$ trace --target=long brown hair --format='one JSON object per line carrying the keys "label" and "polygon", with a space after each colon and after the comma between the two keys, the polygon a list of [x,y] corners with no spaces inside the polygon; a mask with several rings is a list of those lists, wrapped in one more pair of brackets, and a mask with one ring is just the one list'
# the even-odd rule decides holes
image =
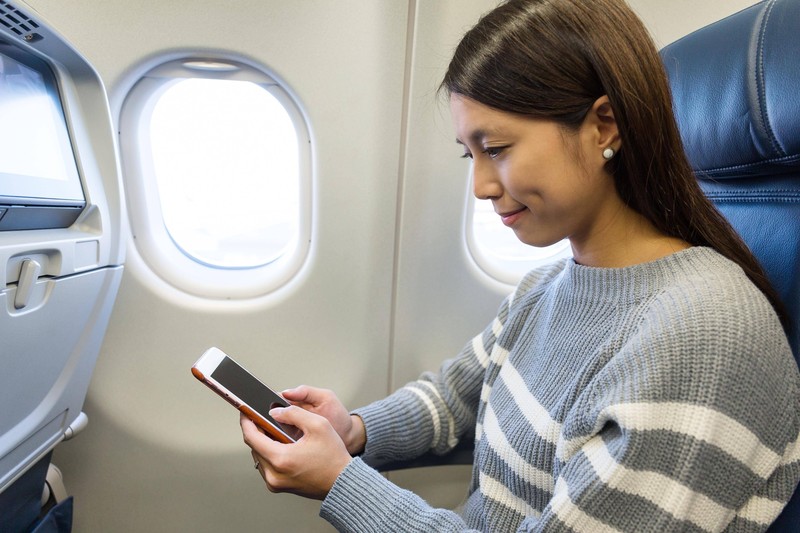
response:
{"label": "long brown hair", "polygon": [[484,16],[462,39],[455,52],[441,86],[450,94],[459,94],[501,111],[553,120],[569,131],[576,131],[595,101],[604,94],[610,99],[622,142],[620,153],[607,164],[621,198],[665,234],[682,239],[696,246],[709,246],[738,264],[769,300],[781,319],[785,321],[784,307],[757,260],[736,232],[702,192],[685,154],[673,112],[668,82],[658,51],[644,25],[623,0],[508,0]]}

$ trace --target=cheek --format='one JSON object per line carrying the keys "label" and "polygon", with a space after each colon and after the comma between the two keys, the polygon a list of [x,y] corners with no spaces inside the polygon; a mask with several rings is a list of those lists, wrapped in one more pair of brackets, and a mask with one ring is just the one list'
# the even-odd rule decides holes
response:
{"label": "cheek", "polygon": [[560,202],[564,187],[563,178],[563,173],[556,168],[538,163],[532,159],[521,163],[506,165],[503,172],[505,189],[519,202],[539,204],[541,208],[541,203]]}
{"label": "cheek", "polygon": [[534,194],[542,184],[543,175],[531,161],[506,161],[498,164],[498,172],[505,187],[511,194]]}

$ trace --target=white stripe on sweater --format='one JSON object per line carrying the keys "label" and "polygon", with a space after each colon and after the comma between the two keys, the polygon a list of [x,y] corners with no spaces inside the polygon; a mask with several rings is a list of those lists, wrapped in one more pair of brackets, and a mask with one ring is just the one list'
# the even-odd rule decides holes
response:
{"label": "white stripe on sweater", "polygon": [[487,475],[483,472],[480,472],[479,482],[481,494],[486,498],[515,511],[524,516],[531,516],[538,517],[542,514],[522,499],[514,495],[506,486]]}
{"label": "white stripe on sweater", "polygon": [[552,419],[549,413],[530,392],[526,383],[511,362],[507,361],[501,370],[499,378],[503,381],[523,415],[540,438],[552,444],[557,444],[562,427],[560,423]]}
{"label": "white stripe on sweater", "polygon": [[[749,521],[765,525],[771,524],[781,511],[785,504],[782,502],[769,499],[759,495],[755,495],[738,511],[737,516]],[[780,465],[788,465],[800,461],[800,437],[787,445]]]}
{"label": "white stripe on sweater", "polygon": [[738,511],[737,516],[746,520],[766,526],[772,523],[777,517],[785,505],[785,503],[758,496],[754,496]]}
{"label": "white stripe on sweater", "polygon": [[719,531],[733,518],[734,511],[714,501],[707,496],[697,492],[677,481],[660,473],[650,471],[632,470],[620,464],[610,453],[603,439],[598,436],[588,441],[582,450],[600,480],[609,487],[619,491],[646,499],[679,520],[688,521],[707,531]]}
{"label": "white stripe on sweater", "polygon": [[795,462],[800,462],[800,435],[798,435],[798,438],[794,441],[788,444],[785,450],[783,457],[782,464],[784,465],[788,465]]}
{"label": "white stripe on sweater", "polygon": [[508,356],[508,350],[495,343],[492,346],[491,354],[487,354],[484,348],[482,337],[481,335],[474,337],[471,343],[472,350],[481,367],[485,369],[488,368],[490,361],[498,365],[502,364]]}
{"label": "white stripe on sweater", "polygon": [[[455,436],[455,418],[451,415],[449,410],[445,410],[448,419],[447,424],[448,429],[447,444],[451,448],[455,446],[458,442]],[[431,382],[425,381],[418,381],[417,383],[426,387],[432,396],[432,402],[435,407],[433,400],[437,400],[443,404],[446,405],[439,391]],[[438,416],[439,423],[441,428],[441,420]]]}
{"label": "white stripe on sweater", "polygon": [[542,470],[531,464],[516,452],[506,438],[500,426],[497,418],[491,406],[487,406],[484,419],[484,428],[486,432],[487,443],[497,456],[505,462],[515,474],[537,488],[552,493],[554,484],[552,473]]}
{"label": "white stripe on sweater", "polygon": [[477,335],[472,340],[472,349],[477,359],[480,364],[484,369],[488,367],[489,361],[489,356],[486,352],[484,348],[483,339],[483,335]]}
{"label": "white stripe on sweater", "polygon": [[493,320],[492,325],[492,330],[496,340],[499,336],[503,329],[503,325],[497,317]]}
{"label": "white stripe on sweater", "polygon": [[593,533],[621,533],[620,530],[606,524],[585,513],[571,501],[568,492],[568,487],[563,478],[559,478],[555,486],[554,496],[549,504],[553,513],[558,519],[569,527],[579,532],[589,531]]}
{"label": "white stripe on sweater", "polygon": [[425,392],[415,387],[409,387],[407,388],[421,399],[431,415],[431,419],[434,427],[434,434],[433,436],[434,442],[438,442],[441,432],[441,423],[438,411],[432,401]]}
{"label": "white stripe on sweater", "polygon": [[490,362],[501,363],[507,355],[508,351],[499,346],[496,342],[497,338],[503,330],[503,325],[498,318],[494,318],[491,326],[494,339],[492,339],[492,348],[491,355],[487,354],[484,345],[484,333],[483,333],[472,338],[471,346],[477,360],[484,369],[487,368]]}
{"label": "white stripe on sweater", "polygon": [[480,401],[483,403],[487,403],[489,397],[492,390],[492,386],[484,382],[482,385],[481,392]]}
{"label": "white stripe on sweater", "polygon": [[509,353],[508,350],[502,347],[497,344],[495,344],[492,349],[490,358],[493,363],[497,365],[502,365],[505,361]]}
{"label": "white stripe on sweater", "polygon": [[[596,418],[596,432],[611,419],[626,429],[642,431],[651,430],[665,430],[687,435],[715,446],[739,461],[762,479],[767,479],[782,457],[761,443],[754,433],[735,420],[719,412],[709,408],[692,404],[672,403],[637,403],[617,404],[604,408]],[[559,442],[557,453],[560,460],[565,461],[580,449],[591,435]]]}

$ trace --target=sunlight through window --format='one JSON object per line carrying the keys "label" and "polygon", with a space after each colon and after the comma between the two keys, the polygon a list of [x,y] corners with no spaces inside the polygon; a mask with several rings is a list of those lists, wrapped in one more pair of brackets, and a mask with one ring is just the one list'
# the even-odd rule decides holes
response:
{"label": "sunlight through window", "polygon": [[190,78],[179,81],[169,86],[158,99],[153,109],[150,127],[153,165],[165,227],[177,247],[194,260],[210,266],[224,268],[251,268],[267,264],[278,258],[298,236],[299,184],[300,174],[297,136],[292,120],[283,105],[261,85],[247,81]]}

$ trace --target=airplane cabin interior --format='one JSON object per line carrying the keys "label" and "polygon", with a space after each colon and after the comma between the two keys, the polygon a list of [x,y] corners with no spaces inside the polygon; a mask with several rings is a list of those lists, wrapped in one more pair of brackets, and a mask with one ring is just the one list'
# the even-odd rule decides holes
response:
{"label": "airplane cabin interior", "polygon": [[[566,243],[531,258],[485,248],[473,227],[485,217],[471,194],[469,162],[462,160],[438,86],[451,53],[461,36],[496,0],[242,1],[0,0],[0,279],[0,533],[184,531],[333,531],[319,516],[319,502],[266,491],[243,442],[237,414],[189,375],[192,364],[209,346],[220,346],[278,391],[306,383],[334,390],[350,409],[380,399],[451,356],[490,319],[527,269],[570,254]],[[796,360],[800,352],[800,0],[673,1],[626,0],[646,24],[660,50],[683,143],[701,187],[758,258],[788,311],[787,335]],[[472,441],[441,457],[430,453],[414,461],[373,465],[393,482],[422,496],[433,506],[454,509],[463,503],[472,470]],[[774,533],[800,532],[800,490],[766,531]],[[245,177],[270,172],[278,176],[253,185]],[[206,141],[193,135],[211,123]],[[254,123],[246,131],[234,119]]]}

